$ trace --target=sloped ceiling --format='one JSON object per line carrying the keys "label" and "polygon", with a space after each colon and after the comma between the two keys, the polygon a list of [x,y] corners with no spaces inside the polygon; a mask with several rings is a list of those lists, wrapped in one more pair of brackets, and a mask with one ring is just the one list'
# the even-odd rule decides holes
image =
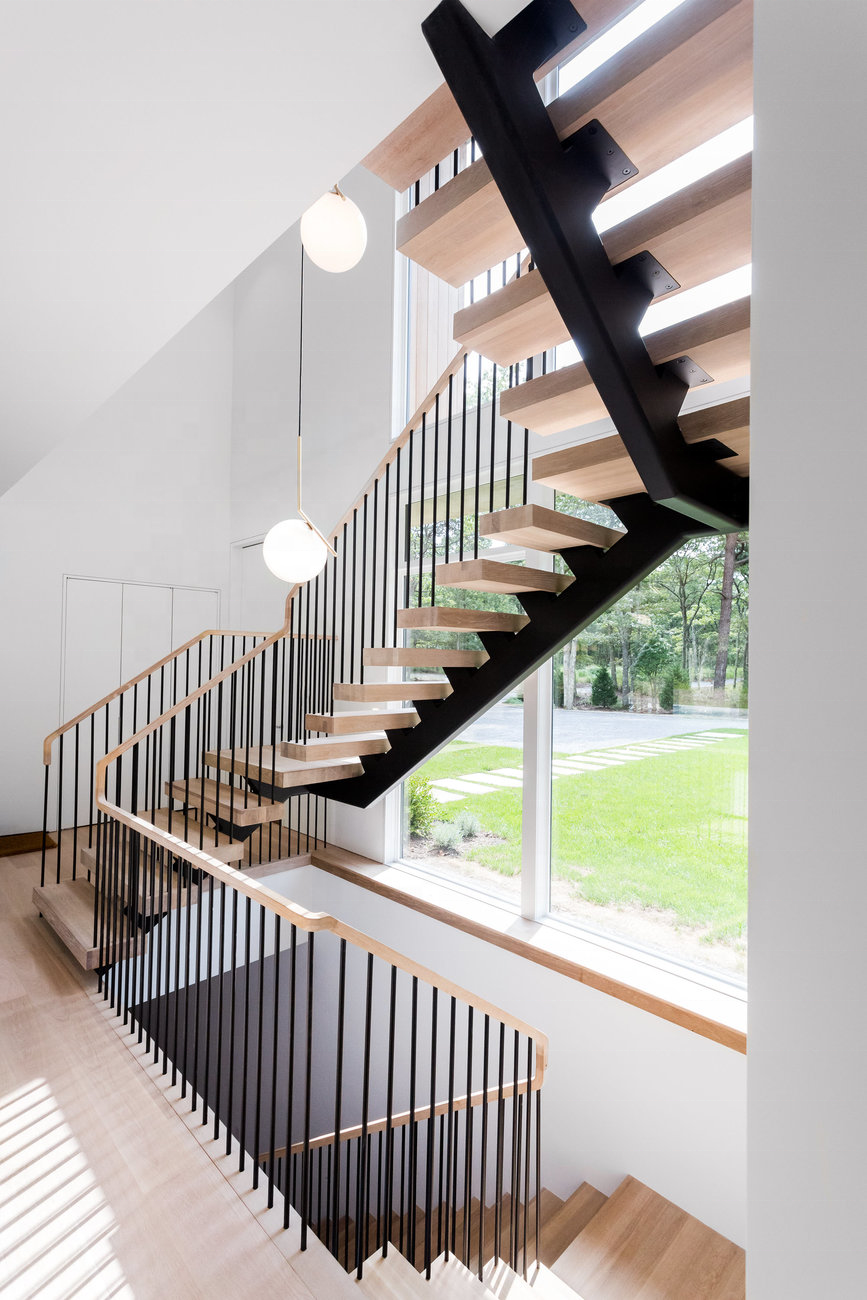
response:
{"label": "sloped ceiling", "polygon": [[[440,77],[418,27],[435,0],[1,0],[0,19],[0,494],[70,433],[286,229],[315,198],[344,174],[436,87]],[[521,0],[475,0],[468,7],[493,31],[520,9]]]}

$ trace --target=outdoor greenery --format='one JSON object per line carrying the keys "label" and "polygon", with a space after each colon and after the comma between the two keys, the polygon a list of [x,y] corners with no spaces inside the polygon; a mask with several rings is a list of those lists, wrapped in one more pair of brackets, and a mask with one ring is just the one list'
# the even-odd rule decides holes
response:
{"label": "outdoor greenery", "polygon": [[[747,707],[748,655],[749,551],[747,533],[703,537],[691,540],[590,625],[581,631],[554,657],[554,706],[570,709],[590,702],[590,688],[598,668],[606,667],[618,699],[600,706],[671,710],[677,702]],[[467,556],[489,549],[489,539],[474,537],[475,517],[469,513],[462,519],[455,513],[458,502],[453,497],[426,502],[424,516],[415,517],[411,528],[408,603],[430,603],[435,563],[444,560]],[[514,596],[464,591],[443,587],[436,590],[437,605],[521,613],[521,606]],[[606,507],[557,493],[556,509],[616,528],[621,521]],[[469,649],[480,647],[475,635],[426,630],[411,633],[410,644],[429,647],[451,645]],[[497,505],[505,504],[505,482],[493,485]],[[491,488],[483,484],[481,509],[489,508]],[[557,568],[567,571],[563,560],[557,559]]]}
{"label": "outdoor greenery", "polygon": [[423,837],[431,833],[437,806],[432,793],[430,781],[427,776],[417,773],[409,778],[406,784],[409,830],[412,835]]}
{"label": "outdoor greenery", "polygon": [[591,691],[591,702],[594,706],[608,709],[617,705],[619,701],[608,667],[602,666],[596,670],[593,676]]}
{"label": "outdoor greenery", "polygon": [[[652,909],[670,914],[679,926],[700,930],[705,942],[741,944],[746,929],[746,732],[727,728],[731,738],[707,747],[671,752],[599,771],[559,777],[553,784],[553,879],[567,882],[575,896],[604,907]],[[462,845],[463,856],[502,876],[515,876],[520,872],[522,791],[514,788],[466,797],[454,813],[450,804],[438,809],[443,821],[472,813],[481,822],[483,835]],[[457,777],[521,763],[519,749],[455,741],[424,766],[427,778]]]}

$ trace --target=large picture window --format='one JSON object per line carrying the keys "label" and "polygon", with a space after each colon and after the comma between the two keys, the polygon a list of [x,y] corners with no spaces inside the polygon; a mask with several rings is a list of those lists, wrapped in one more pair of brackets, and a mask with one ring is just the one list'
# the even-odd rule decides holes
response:
{"label": "large picture window", "polygon": [[692,540],[562,650],[554,661],[552,772],[551,902],[552,913],[685,962],[737,978],[746,969],[749,549],[746,534]]}

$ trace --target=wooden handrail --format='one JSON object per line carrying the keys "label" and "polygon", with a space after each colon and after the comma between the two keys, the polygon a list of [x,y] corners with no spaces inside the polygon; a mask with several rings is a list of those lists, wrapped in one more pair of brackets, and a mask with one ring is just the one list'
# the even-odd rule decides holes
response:
{"label": "wooden handrail", "polygon": [[[227,629],[207,629],[188,641],[110,692],[97,702],[71,719],[63,723],[46,737],[43,743],[43,762],[46,766],[51,764],[51,750],[54,740],[86,719],[113,700],[180,656],[206,638],[212,636],[267,636],[267,633]],[[289,596],[284,607],[284,622],[282,632],[288,628],[289,616]]]}
{"label": "wooden handrail", "polygon": [[[404,1111],[392,1116],[390,1123],[387,1116],[368,1122],[366,1126],[360,1123],[340,1130],[337,1135],[334,1131],[310,1139],[308,1145],[301,1141],[293,1144],[287,1152],[291,1155],[301,1153],[307,1145],[311,1149],[328,1146],[334,1142],[336,1136],[341,1141],[350,1141],[362,1136],[363,1132],[370,1134],[392,1128],[404,1127],[414,1120],[419,1122],[430,1118],[431,1110],[430,1104],[416,1107],[414,1111]],[[506,1100],[515,1095],[524,1095],[528,1092],[527,1079],[521,1079],[516,1084],[512,1081],[503,1085],[502,1093],[497,1085],[490,1086],[486,1094],[482,1088],[466,1095],[434,1104],[433,1112],[434,1119],[448,1113],[467,1109],[468,1100],[470,1108],[474,1108],[486,1101]],[[287,1151],[286,1146],[274,1149],[274,1159],[286,1157]],[[541,1087],[535,1077],[530,1080],[529,1091],[533,1093]],[[259,1154],[259,1162],[271,1159],[271,1152],[267,1151]]]}
{"label": "wooden handrail", "polygon": [[[261,635],[256,633],[218,629],[207,629],[109,693],[96,703],[50,733],[43,742],[43,762],[46,766],[51,764],[51,751],[54,740],[86,719],[116,698],[209,636],[240,636]],[[407,443],[410,434],[434,405],[437,397],[448,382],[460,369],[467,349],[459,349],[401,433],[391,444],[386,454],[359,494],[359,500],[369,491],[396,457],[397,451]],[[287,595],[284,608],[284,622],[281,628],[267,639],[267,647],[289,632],[291,603],[305,584],[296,584]],[[244,656],[203,684],[204,689],[217,684],[249,661],[249,656]],[[158,724],[168,720],[203,692],[201,687],[154,721]],[[336,537],[343,525],[351,520],[353,507],[351,505],[327,536]],[[267,648],[265,641],[256,650]],[[147,734],[147,730],[135,735]]]}
{"label": "wooden handrail", "polygon": [[108,801],[106,795],[108,766],[133,743],[129,740],[97,763],[97,806],[106,815],[233,889],[292,925],[309,933],[327,931],[423,982],[532,1039],[536,1045],[536,1067],[530,1090],[536,1091],[542,1086],[548,1057],[548,1038],[539,1030],[443,976],[326,913],[310,911],[292,902],[240,871],[227,866],[181,839]]}

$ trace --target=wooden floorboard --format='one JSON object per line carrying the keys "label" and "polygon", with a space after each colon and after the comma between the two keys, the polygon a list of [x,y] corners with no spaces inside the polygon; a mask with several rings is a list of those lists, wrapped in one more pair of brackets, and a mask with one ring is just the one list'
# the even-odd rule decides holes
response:
{"label": "wooden floorboard", "polygon": [[223,1177],[215,1152],[208,1150],[145,1073],[93,992],[96,978],[80,970],[33,910],[29,897],[38,881],[38,854],[5,859],[0,875],[0,1149],[4,1162],[3,1215],[0,1219],[0,1293],[12,1297],[135,1296],[137,1300],[226,1296],[299,1297],[348,1294],[342,1273],[313,1251],[299,1257],[297,1228],[276,1236],[245,1189]]}

